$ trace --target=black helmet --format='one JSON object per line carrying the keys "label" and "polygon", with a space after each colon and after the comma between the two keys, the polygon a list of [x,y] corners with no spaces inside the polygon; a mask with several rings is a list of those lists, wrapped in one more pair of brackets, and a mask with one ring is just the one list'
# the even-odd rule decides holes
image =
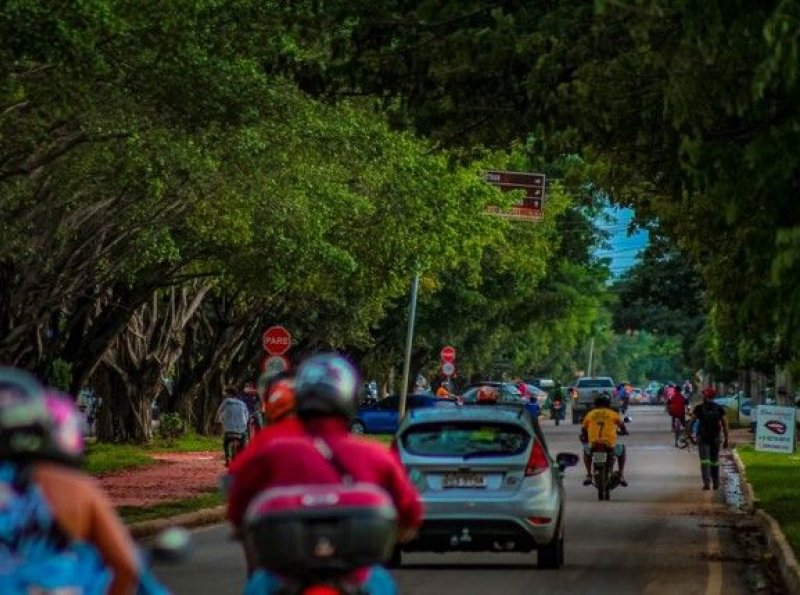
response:
{"label": "black helmet", "polygon": [[605,391],[595,398],[595,407],[600,407],[611,408],[611,398],[608,392]]}
{"label": "black helmet", "polygon": [[340,416],[349,419],[354,416],[357,408],[357,390],[359,386],[358,374],[352,365],[344,358],[336,354],[322,354],[311,357],[301,364],[297,371],[295,382],[296,412],[301,419],[316,416]]}

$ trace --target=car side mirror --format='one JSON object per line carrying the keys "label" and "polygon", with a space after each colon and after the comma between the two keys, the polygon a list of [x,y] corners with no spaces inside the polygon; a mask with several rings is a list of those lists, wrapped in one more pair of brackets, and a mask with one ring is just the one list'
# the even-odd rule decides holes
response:
{"label": "car side mirror", "polygon": [[559,452],[556,457],[556,462],[562,471],[568,467],[571,467],[577,465],[581,458],[576,454],[567,452]]}

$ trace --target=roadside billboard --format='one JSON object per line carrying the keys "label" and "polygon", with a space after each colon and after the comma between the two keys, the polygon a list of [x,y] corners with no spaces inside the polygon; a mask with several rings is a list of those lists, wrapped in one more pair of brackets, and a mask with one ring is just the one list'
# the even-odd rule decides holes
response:
{"label": "roadside billboard", "polygon": [[795,438],[795,407],[768,405],[759,405],[756,410],[757,414],[756,437],[755,447],[757,451],[786,453],[790,454],[794,452]]}

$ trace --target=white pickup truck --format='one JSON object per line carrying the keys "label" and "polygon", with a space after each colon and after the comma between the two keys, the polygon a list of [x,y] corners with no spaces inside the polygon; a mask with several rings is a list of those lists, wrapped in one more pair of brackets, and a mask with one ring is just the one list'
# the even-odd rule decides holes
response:
{"label": "white pickup truck", "polygon": [[[579,377],[574,385],[577,391],[577,398],[572,401],[572,424],[578,424],[586,414],[594,405],[594,399],[601,393],[607,390],[610,395],[615,387],[614,383],[611,377]],[[612,407],[616,409],[618,406],[615,399],[612,399]]]}

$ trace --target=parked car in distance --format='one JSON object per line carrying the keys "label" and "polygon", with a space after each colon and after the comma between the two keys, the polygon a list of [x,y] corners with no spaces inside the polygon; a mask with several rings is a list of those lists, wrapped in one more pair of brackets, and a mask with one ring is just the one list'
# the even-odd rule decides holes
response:
{"label": "parked car in distance", "polygon": [[555,387],[555,382],[553,379],[545,378],[534,378],[526,381],[526,383],[533,385],[545,391],[549,391],[551,389]]}
{"label": "parked car in distance", "polygon": [[544,404],[545,401],[548,397],[548,392],[534,385],[527,383],[525,383],[531,396],[535,396],[540,406]]}
{"label": "parked car in distance", "polygon": [[646,387],[645,387],[644,391],[647,396],[647,401],[651,404],[655,404],[659,403],[658,394],[659,389],[663,386],[660,382],[654,381],[650,381]]}
{"label": "parked car in distance", "polygon": [[536,401],[526,400],[522,395],[516,385],[510,382],[490,381],[484,381],[467,386],[461,393],[460,397],[464,404],[473,404],[477,402],[478,391],[483,387],[488,387],[497,390],[498,402],[507,404],[522,403],[531,415],[538,417],[541,408],[545,403],[538,392]]}
{"label": "parked car in distance", "polygon": [[644,392],[641,388],[633,388],[630,392],[630,404],[640,404],[647,403],[646,396]]}
{"label": "parked car in distance", "polygon": [[[350,425],[351,432],[355,434],[376,433],[395,433],[399,425],[399,403],[400,397],[396,395],[390,395],[372,404],[360,407]],[[407,395],[406,407],[408,411],[428,407],[455,406],[455,399],[438,397],[429,392],[424,393],[416,393]]]}
{"label": "parked car in distance", "polygon": [[467,404],[447,409],[415,409],[404,420],[398,432],[396,446],[400,458],[421,496],[425,511],[418,537],[397,548],[393,561],[398,565],[401,561],[401,551],[424,551],[447,552],[455,551],[526,552],[537,551],[537,563],[540,568],[558,569],[564,563],[564,470],[580,461],[576,453],[560,453],[554,458],[550,453],[537,421],[527,414],[521,404]]}

